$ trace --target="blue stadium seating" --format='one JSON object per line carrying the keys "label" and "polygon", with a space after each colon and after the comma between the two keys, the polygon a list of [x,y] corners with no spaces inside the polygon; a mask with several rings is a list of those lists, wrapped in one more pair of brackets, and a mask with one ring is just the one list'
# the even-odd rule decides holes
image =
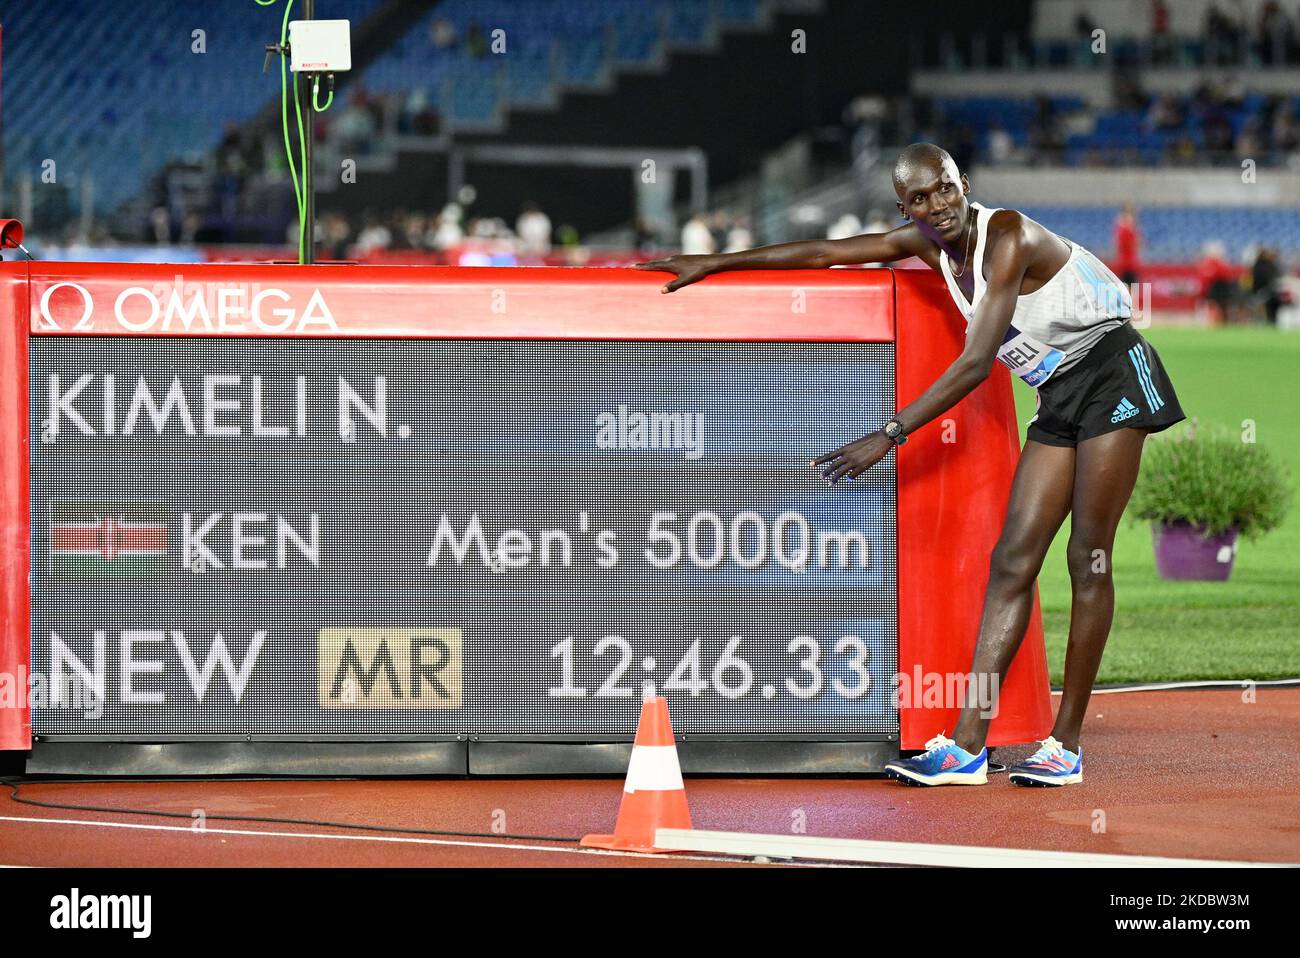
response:
{"label": "blue stadium seating", "polygon": [[[575,4],[567,0],[443,0],[418,21],[362,74],[363,83],[375,92],[395,92],[426,88],[451,127],[490,122],[509,107],[552,102],[562,85],[581,86],[601,83],[613,65],[643,65],[655,62],[666,44],[696,45],[709,41],[719,21],[734,25],[756,23],[762,11],[759,0],[607,0],[594,4]],[[433,23],[440,18],[449,22],[461,42],[474,24],[482,31],[486,43],[492,44],[494,30],[502,29],[507,55],[472,56],[460,41],[450,49],[435,49],[432,40]],[[490,85],[491,92],[463,88]]]}
{"label": "blue stadium seating", "polygon": [[[1215,240],[1223,243],[1230,259],[1240,259],[1247,247],[1261,243],[1277,248],[1300,248],[1300,209],[1225,207],[1151,207],[1138,210],[1138,223],[1142,238],[1142,258],[1151,262],[1187,262],[1199,258],[1205,243]],[[1022,211],[1048,228],[1104,256],[1112,249],[1114,220],[1119,211],[1117,207],[1081,207],[1044,206],[1040,207],[1020,207]]]}
{"label": "blue stadium seating", "polygon": [[[140,3],[136,0],[59,0],[58,6],[37,2],[20,4],[4,15],[4,136],[9,178],[30,174],[39,181],[42,159],[55,159],[60,183],[74,185],[80,173],[93,175],[97,208],[104,212],[140,192],[148,177],[172,160],[208,153],[219,141],[226,123],[244,123],[279,96],[278,66],[263,76],[264,44],[278,39],[284,6],[259,7],[250,0],[205,0],[204,4]],[[755,24],[764,10],[759,0],[613,0],[576,4],[568,0],[442,0],[416,21],[358,77],[370,91],[393,94],[423,88],[450,128],[490,125],[509,107],[552,103],[563,86],[600,84],[613,66],[654,63],[666,44],[697,45],[711,39],[720,24]],[[449,20],[462,42],[473,23],[491,45],[494,30],[503,29],[507,55],[472,56],[460,41],[450,49],[436,49],[431,31],[436,17]],[[347,16],[356,26],[374,12],[384,0],[319,0],[317,17]],[[69,60],[64,54],[68,30],[75,27],[80,47],[101,51],[93,64]],[[206,54],[191,53],[191,31],[205,30]]]}
{"label": "blue stadium seating", "polygon": [[[264,45],[279,39],[283,4],[263,9],[249,0],[205,0],[204,4],[141,3],[136,0],[60,0],[57,5],[37,2],[12,5],[4,16],[4,135],[9,180],[28,173],[39,183],[43,160],[54,159],[59,183],[75,185],[84,174],[93,178],[97,206],[104,211],[140,191],[147,177],[172,160],[206,153],[219,142],[226,122],[244,122],[279,97],[278,65],[263,76]],[[346,15],[356,24],[378,8],[382,0],[347,0]],[[317,16],[343,15],[339,0],[321,0]],[[204,30],[205,53],[193,52],[193,30]],[[97,51],[93,62],[71,58],[68,53],[88,49]],[[77,45],[70,48],[67,36],[75,29]]]}
{"label": "blue stadium seating", "polygon": [[[1148,129],[1145,112],[1136,110],[1114,110],[1097,113],[1092,134],[1073,134],[1066,139],[1064,158],[1067,165],[1083,165],[1097,157],[1119,159],[1126,163],[1154,166],[1167,159],[1174,145],[1186,139],[1197,149],[1205,147],[1202,129],[1188,99],[1183,102],[1186,118],[1180,127],[1167,130]],[[935,104],[941,116],[951,129],[966,125],[979,132],[981,149],[987,149],[989,128],[996,123],[1009,133],[1017,145],[1028,144],[1037,106],[1033,99],[1025,97],[948,97],[937,99]],[[1227,113],[1235,137],[1252,118],[1261,115],[1268,100],[1264,95],[1256,93],[1244,97],[1241,105]],[[1058,114],[1079,109],[1085,104],[1079,97],[1050,97],[1053,106]],[[1300,95],[1283,106],[1300,112]]]}

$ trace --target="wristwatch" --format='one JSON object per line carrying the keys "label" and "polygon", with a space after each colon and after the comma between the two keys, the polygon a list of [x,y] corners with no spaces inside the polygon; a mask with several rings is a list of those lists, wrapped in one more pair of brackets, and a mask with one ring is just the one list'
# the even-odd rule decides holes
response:
{"label": "wristwatch", "polygon": [[891,419],[885,426],[883,431],[887,437],[891,439],[897,446],[901,446],[907,442],[907,437],[902,433],[903,427],[896,419]]}

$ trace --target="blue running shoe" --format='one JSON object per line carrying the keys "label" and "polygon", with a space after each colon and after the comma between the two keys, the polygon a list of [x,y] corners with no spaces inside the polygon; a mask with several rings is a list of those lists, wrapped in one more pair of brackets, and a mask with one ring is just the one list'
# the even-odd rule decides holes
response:
{"label": "blue running shoe", "polygon": [[1080,783],[1082,779],[1082,748],[1077,754],[1065,749],[1062,744],[1051,736],[1041,742],[1040,748],[1029,758],[1012,768],[1007,775],[1013,784],[1024,786],[1058,786]]}
{"label": "blue running shoe", "polygon": [[886,775],[904,784],[929,786],[942,785],[981,785],[987,783],[987,747],[977,755],[973,755],[955,744],[953,740],[941,734],[926,743],[926,751],[912,758],[896,760],[886,763],[884,771]]}

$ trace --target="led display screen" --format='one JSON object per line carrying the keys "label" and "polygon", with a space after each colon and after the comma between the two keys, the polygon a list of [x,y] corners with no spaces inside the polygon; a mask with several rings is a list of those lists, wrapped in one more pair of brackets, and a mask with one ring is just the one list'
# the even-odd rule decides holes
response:
{"label": "led display screen", "polygon": [[34,733],[110,739],[255,736],[412,738],[479,735],[528,739],[609,740],[631,736],[647,686],[666,696],[679,734],[883,738],[899,731],[889,683],[897,668],[895,480],[892,454],[858,481],[830,489],[808,460],[885,423],[895,410],[892,344],[488,341],[60,336],[31,341],[32,670],[46,679],[33,712]]}

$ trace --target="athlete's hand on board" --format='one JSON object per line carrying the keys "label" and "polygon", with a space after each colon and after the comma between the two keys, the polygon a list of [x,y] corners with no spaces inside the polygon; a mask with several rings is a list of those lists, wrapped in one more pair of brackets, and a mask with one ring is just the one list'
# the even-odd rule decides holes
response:
{"label": "athlete's hand on board", "polygon": [[824,478],[832,485],[841,479],[855,479],[886,456],[895,443],[881,431],[876,431],[843,446],[814,460],[810,464],[820,469]]}
{"label": "athlete's hand on board", "polygon": [[661,288],[661,292],[668,293],[700,280],[714,271],[717,264],[716,257],[710,254],[679,254],[664,259],[635,263],[635,269],[665,271],[673,273],[678,277]]}

